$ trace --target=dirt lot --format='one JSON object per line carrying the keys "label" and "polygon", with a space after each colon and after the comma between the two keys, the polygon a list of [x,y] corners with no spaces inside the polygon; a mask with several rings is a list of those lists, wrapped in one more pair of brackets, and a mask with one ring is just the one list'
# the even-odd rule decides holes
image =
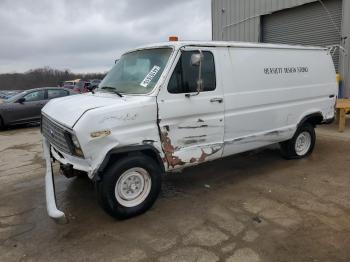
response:
{"label": "dirt lot", "polygon": [[0,261],[199,261],[203,262],[220,261],[252,262],[261,261],[350,261],[350,134],[335,136],[331,128],[318,130],[318,140],[314,154],[306,160],[284,161],[276,148],[270,148],[224,159],[186,170],[185,172],[166,176],[161,197],[149,212],[136,218],[125,221],[116,221],[104,213],[97,203],[92,184],[88,179],[57,177],[56,183],[59,204],[69,215],[70,223],[64,226],[55,224],[46,214],[44,190],[44,168],[38,128],[24,128],[0,132]]}

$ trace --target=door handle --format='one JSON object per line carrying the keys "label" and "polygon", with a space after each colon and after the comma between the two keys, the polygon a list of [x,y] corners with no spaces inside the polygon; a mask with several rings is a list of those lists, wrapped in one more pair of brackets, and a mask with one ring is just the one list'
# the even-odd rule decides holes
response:
{"label": "door handle", "polygon": [[214,98],[210,99],[211,104],[212,103],[216,102],[221,103],[223,102],[223,98]]}

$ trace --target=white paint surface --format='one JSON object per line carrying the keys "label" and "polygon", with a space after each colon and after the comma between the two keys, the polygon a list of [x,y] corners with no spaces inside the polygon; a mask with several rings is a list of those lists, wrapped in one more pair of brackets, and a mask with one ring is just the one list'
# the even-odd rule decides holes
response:
{"label": "white paint surface", "polygon": [[[100,93],[79,95],[53,100],[42,109],[44,113],[76,134],[85,157],[82,159],[62,153],[64,160],[57,159],[63,163],[69,163],[78,169],[86,171],[92,179],[110,149],[137,145],[152,144],[163,160],[167,171],[177,169],[286,140],[292,137],[300,120],[311,113],[321,113],[326,121],[334,116],[335,97],[329,97],[337,93],[335,73],[331,57],[324,48],[297,47],[282,45],[269,45],[223,42],[177,42],[173,43],[156,44],[152,47],[173,46],[174,52],[153,91],[146,95],[126,95],[122,98],[112,93]],[[183,94],[170,94],[167,90],[167,84],[181,52],[179,50],[183,49],[209,51],[214,55],[217,85],[215,90],[188,97]],[[90,133],[109,130],[110,135],[97,139],[91,138]],[[220,98],[222,103],[211,101]]]}

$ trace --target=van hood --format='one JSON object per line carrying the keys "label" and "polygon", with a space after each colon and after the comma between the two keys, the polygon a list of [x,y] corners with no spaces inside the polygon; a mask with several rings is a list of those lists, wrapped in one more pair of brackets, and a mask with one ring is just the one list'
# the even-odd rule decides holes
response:
{"label": "van hood", "polygon": [[112,93],[98,92],[94,93],[96,94],[89,93],[69,96],[51,100],[42,110],[42,113],[46,115],[61,124],[67,127],[72,128],[82,115],[84,115],[87,111],[102,107],[112,106],[121,107],[126,104],[136,100],[140,100],[140,102],[146,98],[143,96],[128,96],[120,97],[117,95]]}

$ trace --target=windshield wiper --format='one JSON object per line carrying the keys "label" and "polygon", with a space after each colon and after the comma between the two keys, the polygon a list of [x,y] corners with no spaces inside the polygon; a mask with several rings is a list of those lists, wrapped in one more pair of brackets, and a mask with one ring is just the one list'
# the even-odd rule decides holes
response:
{"label": "windshield wiper", "polygon": [[114,87],[111,87],[105,86],[100,88],[102,89],[100,90],[107,90],[113,93],[118,95],[119,97],[123,97],[123,95],[117,91],[116,91]]}

